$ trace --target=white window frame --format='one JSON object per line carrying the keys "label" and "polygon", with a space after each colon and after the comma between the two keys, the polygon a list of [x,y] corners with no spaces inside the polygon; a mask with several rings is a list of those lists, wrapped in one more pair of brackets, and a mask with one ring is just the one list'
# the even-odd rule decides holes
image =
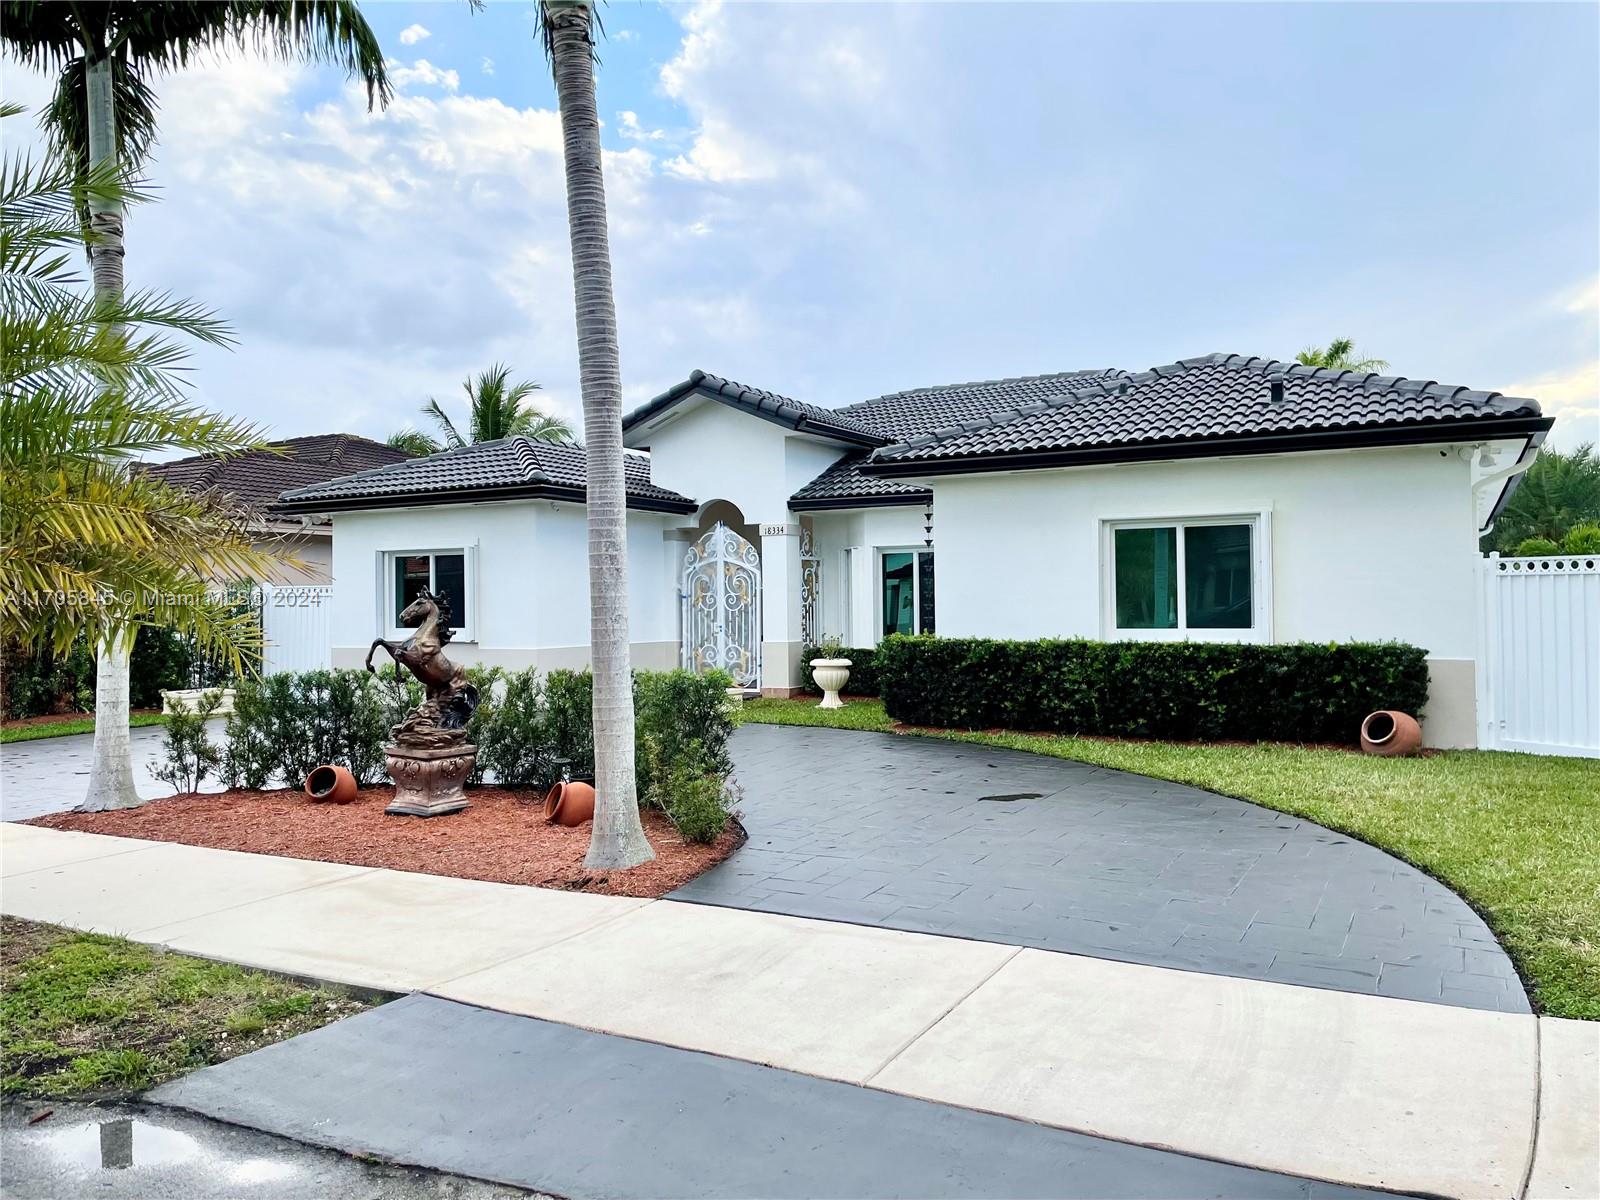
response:
{"label": "white window frame", "polygon": [[418,556],[430,556],[430,591],[436,587],[436,574],[433,560],[440,555],[460,554],[463,558],[464,613],[452,613],[452,622],[460,622],[453,636],[453,641],[477,643],[478,637],[476,613],[477,603],[477,547],[473,545],[444,546],[408,548],[381,552],[379,575],[378,624],[390,640],[408,638],[416,630],[397,625],[398,614],[393,608],[396,591],[397,564],[401,559]]}
{"label": "white window frame", "polygon": [[[1196,641],[1268,643],[1272,642],[1273,602],[1271,547],[1272,538],[1271,507],[1264,506],[1236,511],[1105,517],[1100,520],[1100,549],[1102,636],[1108,640]],[[1124,629],[1116,625],[1115,532],[1124,529],[1232,525],[1247,524],[1251,529],[1251,590],[1252,625],[1247,628],[1221,629],[1189,629],[1187,623],[1186,537],[1177,537],[1177,571],[1178,627],[1171,629]]]}
{"label": "white window frame", "polygon": [[921,581],[920,562],[916,556],[922,553],[936,553],[936,546],[925,545],[900,545],[875,547],[875,563],[874,578],[875,584],[873,646],[881,643],[886,635],[883,630],[885,622],[883,585],[885,577],[884,558],[890,554],[910,553],[913,557],[913,610],[917,628],[915,633],[921,634]]}

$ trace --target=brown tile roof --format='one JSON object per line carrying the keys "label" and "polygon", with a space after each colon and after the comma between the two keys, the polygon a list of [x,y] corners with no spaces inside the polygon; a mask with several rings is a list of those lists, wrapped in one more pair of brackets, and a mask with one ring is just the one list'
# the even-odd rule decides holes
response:
{"label": "brown tile roof", "polygon": [[315,484],[409,459],[408,453],[357,435],[338,433],[291,438],[273,444],[278,453],[255,451],[233,455],[198,455],[165,462],[141,464],[141,469],[183,489],[198,492],[215,491],[258,510],[270,510],[284,491]]}

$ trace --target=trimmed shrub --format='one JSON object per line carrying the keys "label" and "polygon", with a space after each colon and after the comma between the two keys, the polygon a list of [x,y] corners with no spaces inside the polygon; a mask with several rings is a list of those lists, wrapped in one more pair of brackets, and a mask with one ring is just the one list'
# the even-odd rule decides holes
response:
{"label": "trimmed shrub", "polygon": [[1563,539],[1561,546],[1561,553],[1579,555],[1600,554],[1600,523],[1587,522],[1572,527]]}
{"label": "trimmed shrub", "polygon": [[362,670],[319,670],[299,673],[281,673],[236,684],[233,715],[228,720],[223,776],[230,786],[261,788],[274,780],[298,788],[313,768],[325,764],[345,766],[362,786],[384,779],[383,745],[388,741],[387,700],[376,677]]}
{"label": "trimmed shrub", "polygon": [[[843,695],[874,697],[881,695],[880,675],[877,660],[877,649],[869,647],[842,647],[838,656],[852,660],[850,673]],[[822,656],[820,646],[807,646],[802,649],[801,672],[804,680],[803,691],[809,694],[821,696],[821,689],[815,685],[809,664],[812,659]]]}
{"label": "trimmed shrub", "polygon": [[1421,716],[1427,697],[1428,675],[1424,650],[1396,643],[1250,645],[1194,642],[1007,641],[895,635],[880,646],[877,660],[887,714],[904,723],[955,728],[993,728],[1177,740],[1225,740],[1351,743],[1358,741],[1360,721],[1371,711],[1388,707]]}
{"label": "trimmed shrub", "polygon": [[1560,553],[1560,548],[1556,542],[1548,538],[1536,536],[1525,539],[1517,545],[1513,553],[1514,557],[1548,556]]}
{"label": "trimmed shrub", "polygon": [[639,753],[649,780],[648,791],[652,803],[661,808],[685,842],[711,843],[723,832],[735,814],[733,803],[734,786],[725,774],[708,769],[706,752],[693,740],[682,746],[680,755],[674,759],[663,752],[661,739],[652,734],[644,734],[639,745]]}
{"label": "trimmed shrub", "polygon": [[573,779],[591,779],[595,776],[592,709],[593,699],[593,679],[589,671],[559,669],[548,672],[544,680],[546,717],[544,729],[547,747],[553,758],[567,761]]}
{"label": "trimmed shrub", "polygon": [[491,705],[480,707],[478,716],[485,718],[477,735],[479,774],[492,774],[501,787],[546,789],[560,777],[548,739],[544,684],[534,668],[505,675],[502,689]]}
{"label": "trimmed shrub", "polygon": [[[221,764],[223,778],[232,786],[260,789],[274,782],[298,788],[312,769],[325,763],[347,767],[363,787],[387,780],[383,751],[394,726],[424,698],[420,683],[387,670],[376,676],[360,669],[278,674],[238,684]],[[479,747],[476,767],[468,782],[476,785],[491,775],[500,787],[543,789],[558,779],[565,759],[574,778],[593,777],[592,678],[588,671],[555,670],[541,677],[533,668],[509,674],[497,668],[468,668],[469,679],[480,691],[480,703],[467,729],[467,740]],[[730,680],[719,672],[700,676],[683,671],[635,673],[636,736],[640,748],[648,741],[661,761],[694,774],[726,779],[732,765],[727,746],[733,727],[725,692]],[[637,758],[640,801],[649,799],[655,780],[641,748]]]}

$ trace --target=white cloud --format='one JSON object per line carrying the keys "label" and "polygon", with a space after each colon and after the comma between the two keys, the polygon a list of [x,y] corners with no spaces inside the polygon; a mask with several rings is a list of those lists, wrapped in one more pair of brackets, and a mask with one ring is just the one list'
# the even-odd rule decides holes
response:
{"label": "white cloud", "polygon": [[402,30],[399,36],[400,42],[405,45],[413,45],[431,37],[431,31],[419,24],[413,24]]}
{"label": "white cloud", "polygon": [[492,76],[495,74],[495,64],[493,58],[485,57],[481,59],[480,70],[483,75]]}
{"label": "white cloud", "polygon": [[1588,317],[1591,323],[1600,317],[1600,276],[1596,276],[1572,290],[1563,297],[1563,307],[1566,312]]}
{"label": "white cloud", "polygon": [[619,42],[633,42],[638,40],[638,36],[637,32],[631,29],[616,29],[618,30],[608,32],[607,36],[611,40]]}
{"label": "white cloud", "polygon": [[625,138],[644,141],[658,141],[665,138],[665,132],[658,129],[647,130],[641,127],[637,114],[632,111],[624,110],[618,112],[619,132]]}
{"label": "white cloud", "polygon": [[459,73],[454,70],[437,68],[426,59],[419,59],[409,66],[389,64],[389,75],[391,81],[398,90],[413,84],[420,84],[441,87],[448,91],[456,92],[460,85]]}
{"label": "white cloud", "polygon": [[1581,363],[1571,369],[1551,371],[1513,383],[1502,389],[1508,395],[1530,397],[1539,401],[1544,415],[1557,418],[1548,440],[1551,445],[1568,451],[1582,442],[1600,442],[1600,359]]}

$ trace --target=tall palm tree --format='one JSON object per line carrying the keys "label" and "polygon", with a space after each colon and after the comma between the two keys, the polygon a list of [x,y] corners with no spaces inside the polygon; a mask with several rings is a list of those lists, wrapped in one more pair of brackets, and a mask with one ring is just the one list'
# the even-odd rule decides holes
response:
{"label": "tall palm tree", "polygon": [[1308,346],[1296,355],[1296,361],[1304,365],[1339,370],[1370,372],[1382,371],[1389,366],[1389,361],[1373,357],[1357,358],[1354,341],[1349,338],[1335,338],[1324,348]]}
{"label": "tall palm tree", "polygon": [[[37,164],[12,155],[0,168],[0,486],[0,642],[27,651],[64,652],[81,637],[103,638],[106,607],[113,605],[125,641],[142,623],[177,627],[238,670],[260,657],[260,626],[213,593],[206,580],[213,571],[258,575],[268,560],[256,551],[243,513],[124,466],[136,455],[153,450],[236,451],[261,447],[259,433],[247,424],[201,411],[183,397],[175,373],[186,355],[174,332],[217,346],[231,341],[224,327],[194,305],[149,293],[94,299],[83,296],[72,264],[90,234],[80,219],[77,202],[86,192],[98,205],[119,207],[139,197],[106,168],[83,174],[76,165],[55,156]],[[19,110],[0,106],[0,117]]]}
{"label": "tall palm tree", "polygon": [[474,376],[470,376],[461,384],[468,400],[470,422],[467,436],[462,435],[452,419],[436,399],[431,398],[421,411],[439,427],[443,442],[423,432],[409,428],[389,437],[388,445],[414,453],[429,454],[466,445],[520,435],[543,441],[562,442],[572,440],[572,429],[565,421],[524,403],[541,385],[531,381],[509,382],[510,367],[498,363]]}
{"label": "tall palm tree", "polygon": [[1493,532],[1484,539],[1484,549],[1496,549],[1508,555],[1525,539],[1539,537],[1560,543],[1575,525],[1600,521],[1600,459],[1593,443],[1583,443],[1569,453],[1543,448],[1496,520]]}
{"label": "tall palm tree", "polygon": [[593,869],[631,868],[655,857],[641,825],[635,779],[634,718],[628,621],[626,512],[620,370],[594,72],[594,14],[590,0],[544,0],[539,10],[544,47],[553,68],[563,134],[568,217],[573,264],[581,389],[588,462],[587,498],[596,783],[596,812],[585,865]]}
{"label": "tall palm tree", "polygon": [[[369,102],[388,100],[389,84],[377,39],[352,0],[104,0],[94,4],[43,0],[8,0],[0,6],[0,34],[11,53],[25,65],[61,72],[45,124],[57,148],[85,171],[138,167],[155,136],[155,99],[147,76],[184,67],[195,55],[229,46],[265,50],[286,57],[335,62],[365,81]],[[98,653],[95,744],[85,808],[131,807],[140,803],[133,781],[129,740],[128,671],[130,643],[125,624],[109,613]],[[87,193],[87,221],[94,234],[88,241],[95,300],[109,313],[123,295],[123,206],[106,192]]]}

